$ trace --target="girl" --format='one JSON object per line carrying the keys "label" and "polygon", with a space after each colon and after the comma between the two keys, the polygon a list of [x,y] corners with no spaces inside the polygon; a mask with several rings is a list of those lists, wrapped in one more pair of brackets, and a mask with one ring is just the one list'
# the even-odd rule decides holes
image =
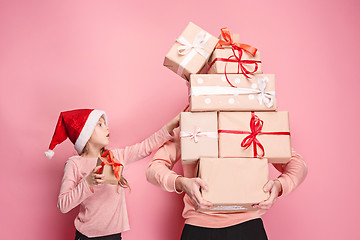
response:
{"label": "girl", "polygon": [[98,156],[107,157],[112,156],[123,165],[142,159],[149,155],[153,151],[172,138],[170,134],[174,128],[178,126],[179,120],[179,115],[177,116],[157,132],[140,143],[120,149],[111,150],[111,153],[104,148],[109,144],[110,135],[107,123],[107,117],[104,111],[89,109],[77,109],[63,112],[60,114],[56,128],[48,151],[44,154],[50,159],[54,154],[53,150],[56,145],[61,143],[69,137],[79,155],[71,157],[66,162],[57,205],[62,213],[66,213],[80,204],[79,213],[74,221],[76,229],[76,240],[89,239],[121,239],[121,232],[125,231],[130,229],[125,201],[124,188],[129,187],[127,182],[121,174],[118,185],[104,184],[104,175],[97,173],[101,166],[96,167]]}

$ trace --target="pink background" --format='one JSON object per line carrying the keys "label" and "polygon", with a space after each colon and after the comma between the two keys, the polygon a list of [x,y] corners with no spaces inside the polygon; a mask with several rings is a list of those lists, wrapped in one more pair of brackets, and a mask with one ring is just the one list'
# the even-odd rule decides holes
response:
{"label": "pink background", "polygon": [[[227,26],[231,31],[240,33],[243,42],[257,47],[261,50],[264,73],[276,73],[279,110],[290,110],[293,146],[305,158],[309,167],[309,174],[306,180],[295,192],[281,199],[263,218],[269,239],[360,239],[358,216],[360,212],[359,197],[359,178],[360,160],[358,156],[359,132],[359,54],[360,4],[357,0],[328,1],[219,1],[211,3],[207,1],[130,1],[124,5],[121,1],[53,1],[1,0],[0,5],[0,51],[1,109],[0,126],[2,162],[1,167],[1,239],[73,239],[74,231],[73,222],[77,209],[64,215],[57,209],[56,204],[65,160],[76,152],[69,140],[57,147],[54,159],[46,159],[43,152],[47,149],[60,111],[76,108],[96,108],[105,110],[109,117],[112,138],[110,147],[121,147],[135,143],[152,134],[178,113],[187,103],[187,90],[184,81],[162,65],[164,56],[188,22],[192,21],[217,37],[221,27]],[[125,173],[134,191],[126,194],[132,230],[123,234],[125,240],[147,239],[152,240],[178,239],[183,225],[181,197],[173,193],[168,193],[146,182],[144,171],[151,157],[128,166]],[[181,166],[177,163],[176,170],[181,173]]]}

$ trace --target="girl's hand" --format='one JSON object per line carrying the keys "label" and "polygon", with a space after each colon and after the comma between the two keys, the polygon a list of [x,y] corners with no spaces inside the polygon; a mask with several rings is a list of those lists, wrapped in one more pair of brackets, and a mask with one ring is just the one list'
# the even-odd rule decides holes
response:
{"label": "girl's hand", "polygon": [[[181,113],[180,113],[168,123],[166,125],[167,130],[170,134],[173,130],[173,129],[178,127],[179,126],[180,116]],[[188,105],[181,111],[183,112],[190,106]]]}
{"label": "girl's hand", "polygon": [[201,188],[206,191],[208,189],[207,185],[202,179],[198,178],[194,178],[178,177],[175,182],[175,183],[177,190],[185,192],[190,198],[190,199],[194,204],[197,210],[199,208],[205,209],[209,209],[213,207],[212,203],[203,199],[200,192],[200,188]]}
{"label": "girl's hand", "polygon": [[97,166],[89,173],[89,174],[86,178],[86,182],[87,182],[89,186],[98,185],[103,184],[105,181],[104,177],[106,176],[103,174],[97,174],[97,172],[101,167],[101,165]]}
{"label": "girl's hand", "polygon": [[270,192],[270,196],[268,200],[263,201],[258,204],[253,205],[253,207],[267,210],[271,208],[275,203],[278,197],[280,192],[282,191],[282,187],[280,181],[279,182],[276,178],[275,180],[271,180],[267,182],[267,183],[264,187],[264,191],[266,192]]}

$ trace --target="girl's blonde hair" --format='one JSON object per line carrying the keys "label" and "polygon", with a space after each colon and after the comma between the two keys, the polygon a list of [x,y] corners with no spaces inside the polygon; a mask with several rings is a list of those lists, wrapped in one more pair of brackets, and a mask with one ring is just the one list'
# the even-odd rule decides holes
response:
{"label": "girl's blonde hair", "polygon": [[[124,178],[122,174],[121,173],[120,180],[118,182],[119,186],[123,188],[129,188],[130,192],[131,190],[130,186],[125,178]],[[87,151],[88,144],[86,144],[83,150],[80,155],[86,154],[88,150]],[[100,152],[101,156],[105,151],[109,151],[108,149],[102,148]]]}

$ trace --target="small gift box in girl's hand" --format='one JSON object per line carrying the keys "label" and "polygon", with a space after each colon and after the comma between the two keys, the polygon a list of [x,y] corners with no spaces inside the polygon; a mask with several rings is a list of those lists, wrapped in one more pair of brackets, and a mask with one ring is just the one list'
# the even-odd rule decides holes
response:
{"label": "small gift box in girl's hand", "polygon": [[180,120],[180,128],[181,158],[183,164],[190,164],[198,161],[200,157],[218,157],[218,143],[217,112],[206,112],[196,113],[186,112],[182,112]]}
{"label": "small gift box in girl's hand", "polygon": [[243,74],[247,77],[252,74],[257,74],[262,73],[262,66],[259,51],[255,48],[249,45],[238,42],[238,35],[233,35],[237,39],[233,39],[230,33],[226,28],[221,29],[222,36],[209,60],[208,72],[209,74],[220,73],[238,73]]}
{"label": "small gift box in girl's hand", "polygon": [[289,116],[287,111],[279,111],[277,112],[219,112],[219,131],[219,157],[244,157],[267,158],[270,163],[287,163],[291,157],[291,147],[289,121]]}
{"label": "small gift box in girl's hand", "polygon": [[275,76],[272,74],[259,74],[251,75],[248,79],[242,74],[229,74],[225,75],[221,74],[191,74],[190,79],[190,111],[194,112],[205,111],[276,111],[275,86]]}
{"label": "small gift box in girl's hand", "polygon": [[202,69],[208,60],[216,45],[219,40],[191,22],[190,22],[182,33],[177,39],[175,43],[165,57],[164,65],[177,74],[188,81],[191,73],[199,73]]}
{"label": "small gift box in girl's hand", "polygon": [[269,193],[264,192],[263,188],[268,181],[268,162],[266,158],[261,159],[257,158],[200,158],[199,165],[198,176],[207,183],[208,189],[206,190],[202,190],[202,196],[204,199],[213,203],[214,207],[209,210],[199,209],[199,211],[234,212],[240,212],[258,210],[251,205],[257,204],[269,198]]}
{"label": "small gift box in girl's hand", "polygon": [[102,165],[100,166],[103,166],[99,169],[98,173],[101,173],[105,175],[104,180],[105,180],[104,184],[109,184],[118,185],[120,178],[122,174],[123,169],[123,165],[115,159],[110,160],[107,158],[100,158],[100,156],[97,160],[97,162],[96,166]]}

